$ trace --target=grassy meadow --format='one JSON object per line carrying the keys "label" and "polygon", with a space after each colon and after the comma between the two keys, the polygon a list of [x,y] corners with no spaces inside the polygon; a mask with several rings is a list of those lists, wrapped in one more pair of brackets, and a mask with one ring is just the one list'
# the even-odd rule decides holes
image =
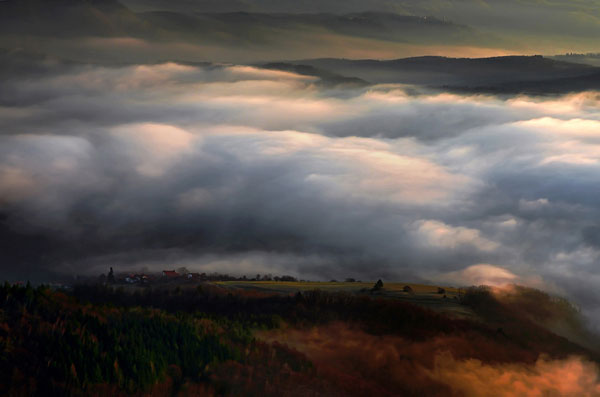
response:
{"label": "grassy meadow", "polygon": [[[347,293],[394,299],[411,303],[439,312],[445,313],[453,316],[474,318],[475,314],[467,307],[459,303],[459,295],[462,291],[458,288],[433,285],[395,282],[386,282],[381,290],[374,292],[370,291],[376,281],[362,282],[320,282],[310,281],[292,282],[270,281],[221,281],[214,284],[231,289],[259,291],[269,293],[288,294],[316,290],[332,293]],[[408,286],[412,290],[408,293],[404,288]],[[443,293],[439,293],[439,288],[444,289]]]}

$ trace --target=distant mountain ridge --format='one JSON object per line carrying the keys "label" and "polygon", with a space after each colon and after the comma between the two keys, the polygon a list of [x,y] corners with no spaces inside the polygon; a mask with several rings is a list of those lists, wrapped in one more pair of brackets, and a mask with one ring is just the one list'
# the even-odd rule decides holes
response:
{"label": "distant mountain ridge", "polygon": [[565,94],[588,91],[600,91],[600,67],[598,70],[592,74],[581,76],[559,78],[533,81],[516,81],[492,85],[485,85],[473,87],[457,87],[455,86],[443,87],[451,91],[460,92],[489,93],[487,94],[521,94],[536,95]]}
{"label": "distant mountain ridge", "polygon": [[[163,11],[134,12],[117,0],[7,0],[0,2],[0,46],[9,50],[22,49],[85,62],[122,63],[155,63],[166,59],[187,62],[211,61],[255,64],[261,60],[260,66],[316,76],[326,85],[355,85],[397,83],[483,92],[517,92],[526,85],[535,92],[578,90],[597,87],[594,76],[600,68],[579,61],[578,57],[509,56],[486,58],[452,58],[433,56],[402,58],[391,60],[335,58],[336,44],[342,42],[353,53],[354,44],[367,51],[371,45],[382,46],[393,53],[401,46],[464,46],[493,45],[499,41],[470,27],[438,18],[369,11],[343,14],[321,13],[262,13],[240,12],[204,13]],[[132,38],[137,40],[81,40],[87,38],[115,39]],[[325,53],[333,58],[318,58]],[[172,50],[181,44],[182,51]],[[297,61],[280,61],[287,57]],[[61,51],[51,52],[64,45]]]}
{"label": "distant mountain ridge", "polygon": [[[406,58],[391,60],[356,60],[327,58],[302,60],[280,63],[279,68],[289,70],[303,66],[347,77],[352,77],[376,84],[385,84],[389,83],[422,85],[447,88],[456,87],[467,90],[471,88],[482,90],[486,87],[496,87],[513,85],[510,91],[514,92],[519,83],[532,82],[545,82],[563,79],[572,79],[584,82],[586,78],[591,78],[600,72],[600,68],[589,65],[559,61],[537,55],[538,56],[513,56],[482,58],[452,58],[433,56]],[[578,87],[582,89],[584,84],[579,83]]]}

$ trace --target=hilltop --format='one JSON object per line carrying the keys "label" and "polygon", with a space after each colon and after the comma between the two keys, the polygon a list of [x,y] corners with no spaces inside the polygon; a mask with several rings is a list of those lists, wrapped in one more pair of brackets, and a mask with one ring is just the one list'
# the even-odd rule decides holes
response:
{"label": "hilltop", "polygon": [[[480,392],[475,384],[463,384],[451,375],[458,369],[465,370],[474,361],[479,364],[468,372],[477,378],[490,371],[512,372],[527,384],[530,392],[557,393],[561,386],[536,382],[536,376],[547,376],[554,367],[578,366],[584,372],[574,375],[572,389],[599,387],[588,380],[600,358],[597,351],[559,335],[541,324],[548,319],[564,323],[575,318],[569,306],[539,291],[518,288],[508,295],[500,295],[487,288],[469,288],[460,293],[460,302],[477,314],[478,318],[460,318],[432,311],[409,302],[375,295],[309,290],[288,294],[244,290],[238,286],[201,283],[192,287],[124,289],[100,285],[81,285],[66,293],[41,287],[3,285],[0,289],[0,391],[4,394],[75,394],[98,395],[108,392],[114,395],[141,394],[264,395],[363,395],[374,390],[381,395],[459,395]],[[415,286],[405,290],[407,294],[429,293],[426,286]]]}

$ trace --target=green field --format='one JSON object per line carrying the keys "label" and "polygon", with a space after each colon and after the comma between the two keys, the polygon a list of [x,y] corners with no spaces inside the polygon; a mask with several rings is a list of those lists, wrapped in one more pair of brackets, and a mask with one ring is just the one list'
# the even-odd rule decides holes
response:
{"label": "green field", "polygon": [[[357,294],[365,294],[371,296],[402,300],[437,311],[460,317],[467,317],[472,318],[476,315],[468,308],[458,302],[459,288],[394,282],[384,283],[384,289],[374,293],[369,292],[376,282],[288,282],[266,281],[222,281],[214,283],[227,288],[261,291],[285,294],[292,294],[303,291],[318,290],[329,292],[343,292]],[[404,289],[408,285],[413,291],[405,293]],[[438,287],[444,288],[445,294],[438,293]]]}

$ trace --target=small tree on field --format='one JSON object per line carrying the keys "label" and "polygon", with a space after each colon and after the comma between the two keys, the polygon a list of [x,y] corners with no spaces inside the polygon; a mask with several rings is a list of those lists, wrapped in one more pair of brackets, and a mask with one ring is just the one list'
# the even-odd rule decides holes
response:
{"label": "small tree on field", "polygon": [[383,287],[383,283],[381,279],[379,279],[375,284],[371,290],[371,292],[373,292],[380,291]]}
{"label": "small tree on field", "polygon": [[110,270],[108,274],[108,278],[107,279],[109,283],[115,283],[115,279],[113,269],[114,268],[110,267]]}

